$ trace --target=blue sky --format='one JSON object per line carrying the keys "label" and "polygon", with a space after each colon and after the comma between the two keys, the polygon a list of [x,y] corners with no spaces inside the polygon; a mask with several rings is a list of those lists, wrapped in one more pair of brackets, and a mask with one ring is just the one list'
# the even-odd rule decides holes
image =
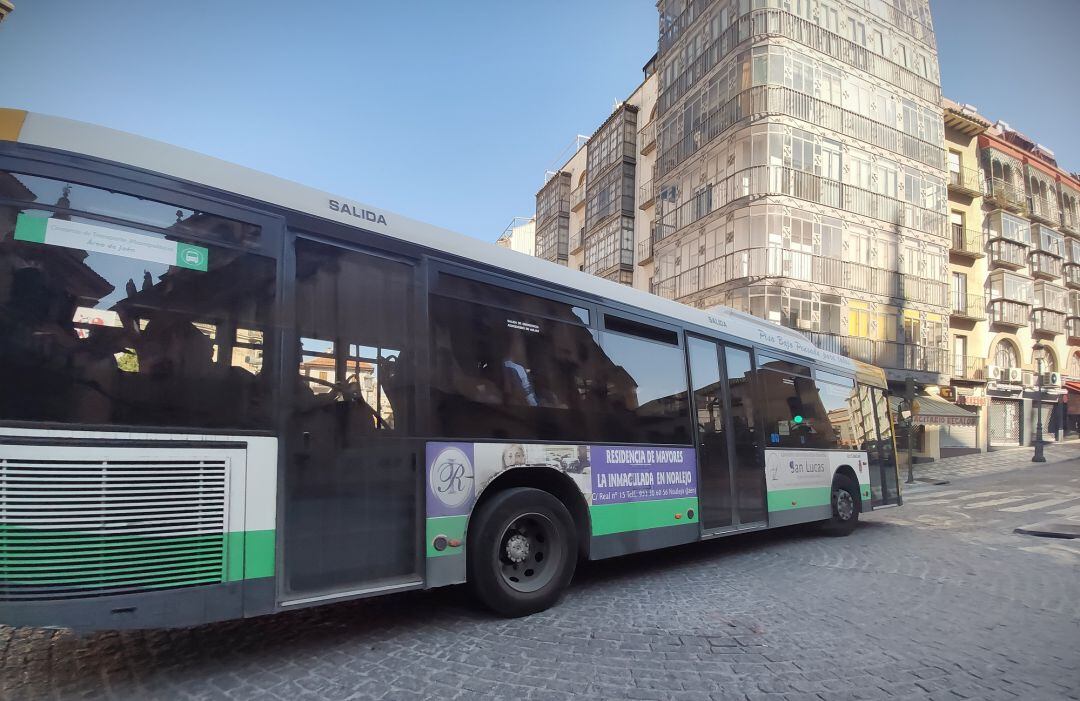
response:
{"label": "blue sky", "polygon": [[[542,2],[287,2],[272,0],[161,2],[41,0],[16,0],[16,10],[0,27],[0,104],[93,122],[163,140],[489,240],[494,240],[514,215],[530,215],[545,170],[559,164],[577,133],[589,134],[606,118],[614,101],[627,97],[642,78],[641,68],[656,49],[657,15],[653,0],[546,0]],[[1069,33],[1080,25],[1080,0],[1028,0],[1020,17],[1013,0],[932,0],[947,96],[976,105],[987,118],[1000,118],[1055,151],[1064,167],[1080,171],[1080,134],[1073,124],[1080,107]]]}

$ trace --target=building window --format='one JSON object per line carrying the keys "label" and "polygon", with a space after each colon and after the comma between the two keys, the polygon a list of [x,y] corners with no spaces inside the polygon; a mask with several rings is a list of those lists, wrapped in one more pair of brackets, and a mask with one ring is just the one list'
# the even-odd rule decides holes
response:
{"label": "building window", "polygon": [[1019,357],[1019,353],[1015,344],[1009,340],[1003,339],[997,343],[994,355],[994,364],[1001,368],[1017,368],[1021,367]]}

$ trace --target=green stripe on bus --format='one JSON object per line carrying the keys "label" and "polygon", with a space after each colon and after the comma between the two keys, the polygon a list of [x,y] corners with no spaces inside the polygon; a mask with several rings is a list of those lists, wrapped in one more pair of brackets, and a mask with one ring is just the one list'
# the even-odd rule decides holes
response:
{"label": "green stripe on bus", "polygon": [[[697,521],[698,501],[696,497],[634,502],[628,503],[591,505],[590,510],[592,525],[592,535],[596,536],[661,527],[678,525]],[[688,514],[689,509],[694,511],[692,519]]]}
{"label": "green stripe on bus", "polygon": [[228,560],[225,581],[232,581],[272,576],[274,572],[275,556],[275,531],[271,530],[247,531],[228,533],[226,543]]}
{"label": "green stripe on bus", "polygon": [[104,535],[86,531],[31,528],[0,524],[0,578],[12,584],[64,584],[76,586],[85,583],[89,586],[119,582],[146,584],[164,579],[231,581],[273,576],[275,563],[275,530],[266,530],[180,536],[162,536],[119,534]]}
{"label": "green stripe on bus", "polygon": [[463,545],[468,517],[468,515],[433,517],[427,519],[426,526],[426,557],[438,557],[450,555],[458,555],[463,553],[463,547],[448,547],[442,551],[436,550],[433,544],[436,537],[443,534],[448,540],[459,540]]}
{"label": "green stripe on bus", "polygon": [[831,505],[831,487],[825,486],[823,487],[814,487],[769,491],[767,499],[769,512],[816,506]]}

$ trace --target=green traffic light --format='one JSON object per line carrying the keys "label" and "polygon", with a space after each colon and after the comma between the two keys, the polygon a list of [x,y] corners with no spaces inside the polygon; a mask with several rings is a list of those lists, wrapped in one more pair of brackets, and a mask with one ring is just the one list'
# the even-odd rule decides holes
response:
{"label": "green traffic light", "polygon": [[793,419],[796,424],[799,424],[803,422],[803,417],[800,415],[795,415]]}

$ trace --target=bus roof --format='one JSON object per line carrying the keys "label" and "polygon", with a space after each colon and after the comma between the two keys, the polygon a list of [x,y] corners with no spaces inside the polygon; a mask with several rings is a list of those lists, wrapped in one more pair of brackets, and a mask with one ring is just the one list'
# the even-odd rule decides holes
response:
{"label": "bus roof", "polygon": [[880,378],[872,384],[886,384],[882,370],[818,348],[796,331],[726,307],[702,310],[563,266],[415,220],[343,196],[319,191],[307,186],[175,146],[117,130],[68,119],[0,107],[0,141],[10,141],[79,154],[148,171],[403,240],[553,284],[636,307],[810,359],[852,369],[862,367],[861,377]]}

